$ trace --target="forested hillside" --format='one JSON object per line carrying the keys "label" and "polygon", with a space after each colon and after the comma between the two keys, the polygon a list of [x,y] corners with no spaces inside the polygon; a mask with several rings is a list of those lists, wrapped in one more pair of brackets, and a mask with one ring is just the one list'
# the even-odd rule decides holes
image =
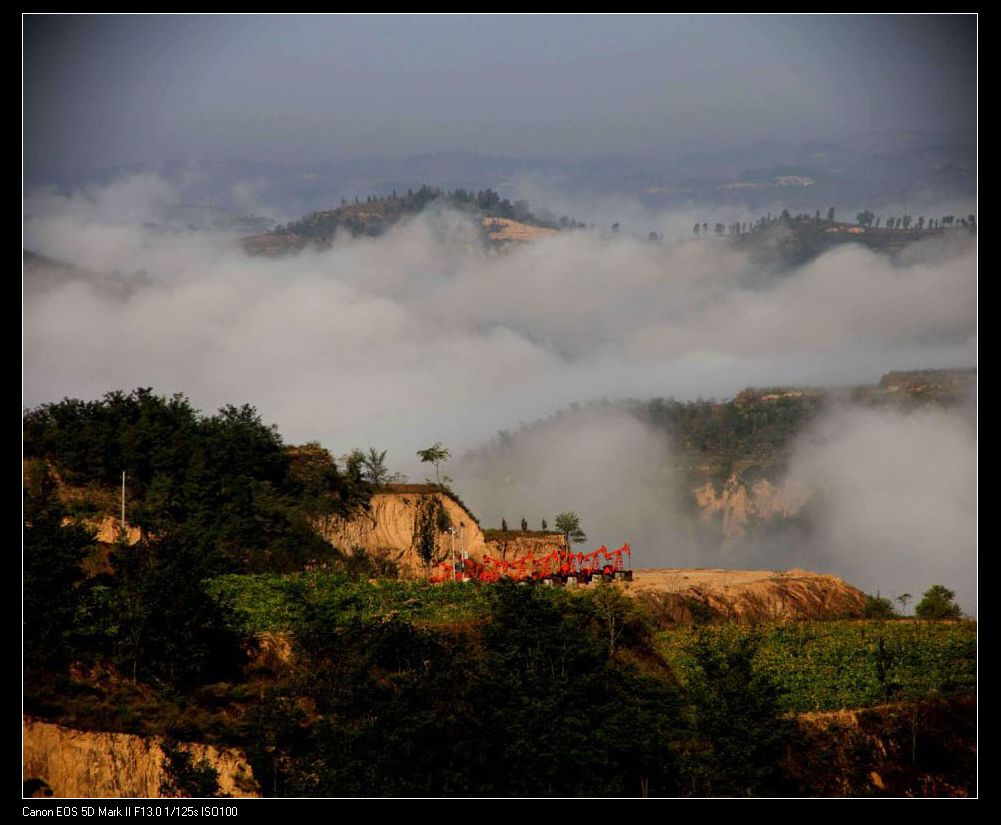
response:
{"label": "forested hillside", "polygon": [[517,233],[510,231],[510,226],[548,230],[575,228],[584,226],[569,217],[533,213],[525,200],[512,202],[489,188],[475,192],[461,188],[449,191],[425,185],[402,193],[393,192],[390,196],[369,196],[363,201],[357,197],[352,203],[345,200],[336,208],[314,212],[280,226],[269,232],[244,239],[244,248],[252,254],[271,253],[313,246],[328,246],[338,232],[353,236],[379,236],[396,224],[427,209],[451,209],[475,219],[485,242],[498,242],[508,238],[525,240],[532,232]]}

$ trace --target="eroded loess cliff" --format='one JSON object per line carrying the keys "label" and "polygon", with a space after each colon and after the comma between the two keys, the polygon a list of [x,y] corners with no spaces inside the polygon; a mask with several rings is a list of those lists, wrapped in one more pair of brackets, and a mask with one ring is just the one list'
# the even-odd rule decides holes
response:
{"label": "eroded loess cliff", "polygon": [[[161,784],[167,776],[163,766],[164,758],[158,739],[119,733],[82,731],[30,718],[23,723],[23,779],[29,791],[61,798],[74,797],[116,798],[161,796]],[[219,774],[219,793],[232,797],[255,797],[261,794],[243,752],[236,749],[220,749],[207,745],[185,742],[182,746],[198,762],[205,759]]]}
{"label": "eroded loess cliff", "polygon": [[[446,493],[421,485],[408,485],[408,489],[400,489],[378,492],[372,495],[368,511],[349,520],[334,516],[322,520],[317,526],[322,536],[341,551],[351,553],[360,549],[370,554],[384,554],[395,563],[403,576],[417,576],[423,573],[422,562],[413,548],[414,527],[422,495],[432,497],[439,501],[455,530],[455,545],[457,557],[463,547],[472,558],[480,559],[488,551],[482,531],[470,514],[452,497]],[[445,531],[437,537],[437,556],[443,560],[450,553],[452,536]]]}
{"label": "eroded loess cliff", "polygon": [[555,550],[561,550],[565,548],[565,544],[562,534],[556,533],[543,533],[535,535],[515,532],[507,534],[500,531],[491,531],[487,536],[486,544],[487,548],[487,554],[493,558],[508,560],[524,557],[529,555],[538,558],[551,554]]}
{"label": "eroded loess cliff", "polygon": [[718,519],[723,539],[730,540],[743,538],[753,521],[770,522],[791,518],[797,515],[809,499],[810,491],[802,485],[790,481],[777,486],[762,478],[749,484],[737,475],[732,475],[725,483],[719,493],[710,481],[693,490],[693,494],[702,520],[708,522]]}
{"label": "eroded loess cliff", "polygon": [[784,572],[681,569],[644,569],[634,571],[634,581],[627,586],[629,591],[645,602],[659,622],[665,625],[686,624],[701,621],[729,621],[748,624],[760,622],[853,617],[861,616],[866,597],[864,593],[835,576],[795,569]]}

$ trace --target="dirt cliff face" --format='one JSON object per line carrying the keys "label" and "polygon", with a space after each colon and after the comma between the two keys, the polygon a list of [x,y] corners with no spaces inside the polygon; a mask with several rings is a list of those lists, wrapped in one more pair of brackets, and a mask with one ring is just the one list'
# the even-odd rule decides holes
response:
{"label": "dirt cliff face", "polygon": [[[334,546],[347,553],[359,548],[371,553],[385,552],[398,566],[402,576],[416,576],[424,574],[422,564],[412,547],[414,526],[421,494],[438,498],[456,531],[455,544],[457,558],[463,546],[471,557],[479,559],[488,551],[481,528],[451,496],[441,492],[391,492],[373,493],[368,511],[349,520],[331,516],[318,524],[321,535]],[[445,559],[451,548],[451,536],[446,532],[437,537],[438,556]]]}
{"label": "dirt cliff face", "polygon": [[736,474],[728,479],[718,494],[712,482],[707,482],[693,491],[701,519],[706,522],[719,519],[723,538],[729,540],[741,538],[745,535],[751,522],[757,520],[768,522],[794,517],[809,500],[809,490],[798,484],[787,482],[777,487],[765,479],[759,479],[749,485]]}
{"label": "dirt cliff face", "polygon": [[562,550],[565,546],[562,534],[546,534],[535,536],[515,533],[509,537],[503,536],[492,537],[486,541],[487,553],[490,557],[509,560],[526,556],[530,554],[537,558],[548,555],[555,550]]}
{"label": "dirt cliff face", "polygon": [[627,585],[627,590],[643,600],[660,623],[666,626],[703,621],[725,621],[748,623],[861,616],[866,594],[835,576],[795,569],[784,572],[682,569],[643,569],[634,571],[634,581]]}
{"label": "dirt cliff face", "polygon": [[[23,727],[23,780],[33,786],[50,789],[53,797],[95,797],[100,798],[159,797],[161,785],[166,776],[163,766],[164,756],[157,739],[118,733],[81,731],[33,719],[25,719]],[[231,797],[258,797],[259,789],[243,753],[236,749],[219,749],[203,744],[185,743],[181,745],[197,761],[206,760],[218,771],[220,792]]]}

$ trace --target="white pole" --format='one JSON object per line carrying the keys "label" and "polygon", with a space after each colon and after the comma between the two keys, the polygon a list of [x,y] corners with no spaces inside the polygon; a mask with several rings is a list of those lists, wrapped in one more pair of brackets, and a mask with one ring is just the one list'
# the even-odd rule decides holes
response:
{"label": "white pole", "polygon": [[449,531],[451,535],[451,559],[452,579],[454,583],[455,577],[455,530],[452,526]]}
{"label": "white pole", "polygon": [[126,530],[125,523],[125,490],[126,474],[124,470],[122,474],[121,503],[121,529],[124,535]]}
{"label": "white pole", "polygon": [[464,522],[460,522],[460,559],[462,566],[462,573],[463,581],[469,581],[466,577],[466,571],[467,567],[466,562],[467,557],[464,538]]}

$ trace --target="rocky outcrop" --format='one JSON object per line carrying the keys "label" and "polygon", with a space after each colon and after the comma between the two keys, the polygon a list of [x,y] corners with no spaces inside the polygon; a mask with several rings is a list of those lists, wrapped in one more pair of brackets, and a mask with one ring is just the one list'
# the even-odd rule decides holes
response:
{"label": "rocky outcrop", "polygon": [[[116,543],[119,539],[121,524],[121,520],[112,516],[107,516],[99,520],[85,520],[85,525],[95,531],[97,542],[109,544]],[[126,540],[129,545],[135,544],[141,540],[141,531],[139,527],[131,525],[126,522],[125,527]]]}
{"label": "rocky outcrop", "polygon": [[744,537],[753,521],[771,522],[793,517],[804,507],[811,493],[803,486],[790,481],[777,487],[766,479],[758,479],[749,485],[736,474],[728,479],[718,493],[713,483],[707,482],[693,491],[702,521],[710,522],[718,518],[723,538],[729,540]]}
{"label": "rocky outcrop", "polygon": [[[455,545],[457,557],[463,547],[472,558],[480,559],[488,552],[482,530],[465,508],[449,494],[428,485],[400,485],[397,489],[373,493],[368,510],[349,520],[334,516],[322,520],[317,526],[324,538],[340,550],[350,553],[360,549],[373,554],[384,554],[397,565],[402,576],[419,576],[423,570],[420,559],[413,548],[414,525],[421,496],[429,496],[439,500],[455,531]],[[450,552],[452,537],[448,532],[439,533],[437,541],[437,555],[444,560]]]}
{"label": "rocky outcrop", "polygon": [[762,622],[854,617],[861,616],[866,597],[864,593],[835,576],[795,569],[783,572],[682,569],[644,569],[634,571],[634,578],[626,589],[645,602],[659,623],[665,626],[711,621],[727,621],[746,624]]}
{"label": "rocky outcrop", "polygon": [[[27,791],[61,798],[72,797],[116,798],[131,797],[161,797],[161,783],[167,778],[159,739],[118,733],[78,730],[30,718],[24,720],[22,776]],[[183,743],[181,747],[190,753],[196,762],[207,761],[218,773],[220,794],[232,797],[255,797],[261,794],[243,752],[236,749],[221,749],[203,744]]]}

